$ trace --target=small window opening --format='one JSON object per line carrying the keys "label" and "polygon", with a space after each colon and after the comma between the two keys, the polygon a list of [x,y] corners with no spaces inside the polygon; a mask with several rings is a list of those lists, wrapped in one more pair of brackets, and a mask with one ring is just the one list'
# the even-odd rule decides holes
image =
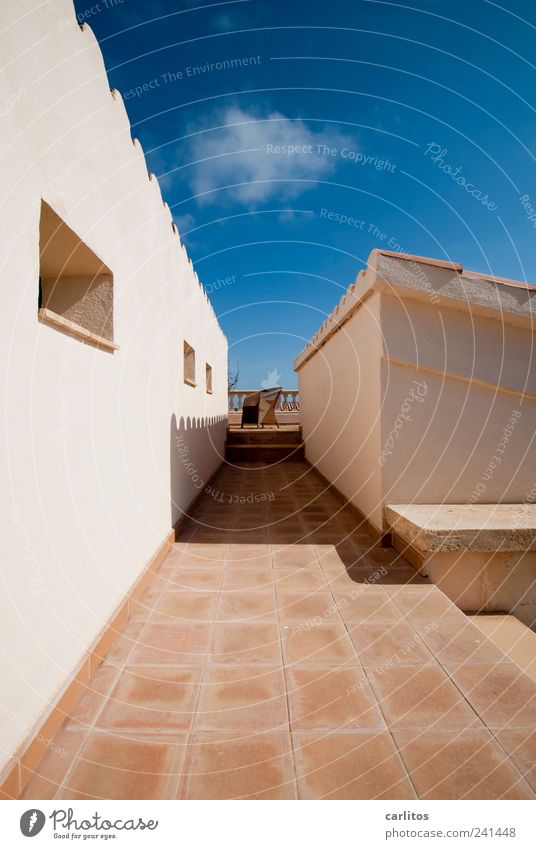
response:
{"label": "small window opening", "polygon": [[196,385],[195,378],[195,351],[191,345],[188,342],[184,341],[184,351],[183,355],[184,359],[184,382],[189,385],[194,386]]}
{"label": "small window opening", "polygon": [[46,202],[42,200],[40,220],[40,259],[38,301],[38,316],[40,320],[83,341],[112,350],[118,347],[114,344],[113,305],[113,273],[91,249]]}

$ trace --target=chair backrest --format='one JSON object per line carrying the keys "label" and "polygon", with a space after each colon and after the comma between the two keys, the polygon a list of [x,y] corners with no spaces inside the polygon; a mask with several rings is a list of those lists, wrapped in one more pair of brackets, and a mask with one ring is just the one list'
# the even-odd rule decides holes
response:
{"label": "chair backrest", "polygon": [[247,394],[243,402],[243,406],[258,406],[260,399],[261,392],[258,391]]}
{"label": "chair backrest", "polygon": [[275,409],[281,393],[281,387],[276,387],[265,390],[261,390],[260,394],[259,409],[259,424],[278,424]]}
{"label": "chair backrest", "polygon": [[245,424],[253,424],[258,425],[259,415],[260,392],[256,391],[248,394],[244,400],[242,407],[241,427]]}

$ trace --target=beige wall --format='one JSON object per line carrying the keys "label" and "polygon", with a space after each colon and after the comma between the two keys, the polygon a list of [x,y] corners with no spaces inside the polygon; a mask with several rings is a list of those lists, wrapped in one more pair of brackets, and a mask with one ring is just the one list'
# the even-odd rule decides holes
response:
{"label": "beige wall", "polygon": [[299,370],[300,415],[305,443],[306,458],[377,526],[381,528],[381,477],[377,460],[380,449],[380,371],[382,348],[380,325],[380,297],[376,294],[366,302],[339,331],[334,334]]}
{"label": "beige wall", "polygon": [[61,283],[56,278],[50,279],[42,278],[42,306],[87,329],[97,335],[113,341],[113,285],[112,278],[108,275],[101,275],[97,277],[89,276],[62,278]]}
{"label": "beige wall", "polygon": [[[227,397],[227,344],[164,205],[156,179],[149,180],[141,146],[132,142],[128,119],[120,95],[111,95],[99,47],[90,28],[77,26],[71,1],[59,0],[43,4],[22,0],[2,5],[1,49],[5,71],[0,81],[1,125],[1,282],[0,339],[4,417],[0,453],[0,531],[3,610],[0,622],[0,642],[3,652],[0,688],[0,762],[8,757],[36,723],[176,520],[218,465],[223,451]],[[114,340],[120,347],[114,354],[89,346],[37,320],[40,200],[44,198],[114,274]],[[195,347],[200,378],[195,389],[182,381],[183,338]],[[204,393],[204,362],[213,367],[213,395]],[[184,465],[184,445],[188,451],[196,477]]]}
{"label": "beige wall", "polygon": [[466,305],[452,306],[395,294],[383,294],[381,311],[384,348],[382,367],[382,444],[386,441],[404,404],[409,406],[409,419],[399,428],[396,441],[383,466],[383,503],[489,503],[523,501],[533,485],[536,456],[536,445],[532,444],[536,419],[535,401],[520,393],[536,393],[536,373],[531,352],[532,334],[528,328],[484,316]]}
{"label": "beige wall", "polygon": [[383,507],[387,504],[526,502],[535,485],[536,453],[536,371],[533,352],[533,315],[536,310],[536,291],[462,274],[460,270],[372,253],[367,268],[294,363],[299,375],[301,407],[307,458],[379,527],[383,524]]}
{"label": "beige wall", "polygon": [[521,552],[463,552],[435,553],[425,559],[422,569],[423,573],[465,612],[502,612],[507,611],[534,630],[536,622],[536,555],[533,551]]}

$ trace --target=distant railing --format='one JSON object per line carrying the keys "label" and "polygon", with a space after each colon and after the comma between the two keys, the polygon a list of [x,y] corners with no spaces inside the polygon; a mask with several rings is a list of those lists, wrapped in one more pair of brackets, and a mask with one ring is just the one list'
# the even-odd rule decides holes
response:
{"label": "distant railing", "polygon": [[[276,407],[276,412],[299,412],[300,407],[299,402],[299,390],[288,390],[282,389]],[[228,408],[230,412],[237,412],[241,410],[245,399],[247,395],[257,390],[230,390],[228,393]]]}

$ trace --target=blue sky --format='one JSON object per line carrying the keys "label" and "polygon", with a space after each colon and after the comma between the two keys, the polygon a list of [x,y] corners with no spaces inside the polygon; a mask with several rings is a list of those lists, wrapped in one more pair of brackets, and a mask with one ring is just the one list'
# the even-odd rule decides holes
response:
{"label": "blue sky", "polygon": [[99,0],[76,0],[77,14],[92,27],[101,45],[111,84],[123,94],[135,137],[139,137],[199,275],[207,287],[230,346],[231,365],[240,364],[240,387],[253,389],[275,372],[284,387],[298,386],[291,362],[366,262],[372,248],[383,247],[458,261],[468,268],[531,281],[536,281],[535,68],[536,7],[532,0],[503,0],[503,5],[485,0],[408,0],[407,4],[374,0],[241,0],[203,5],[179,0]]}

